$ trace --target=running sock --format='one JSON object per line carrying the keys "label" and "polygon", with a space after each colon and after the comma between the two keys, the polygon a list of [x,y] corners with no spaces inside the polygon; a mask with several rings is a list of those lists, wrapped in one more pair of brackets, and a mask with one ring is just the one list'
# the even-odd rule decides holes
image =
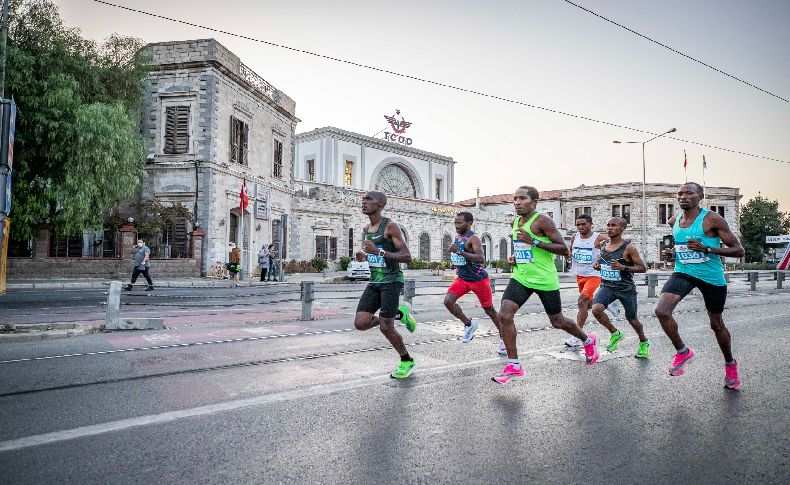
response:
{"label": "running sock", "polygon": [[399,309],[396,314],[395,319],[400,320],[403,318],[403,314]]}
{"label": "running sock", "polygon": [[471,326],[472,322],[472,319],[468,319],[470,320],[464,324],[466,326],[464,327],[468,327]]}
{"label": "running sock", "polygon": [[680,354],[687,354],[689,349],[688,348],[685,344],[681,349],[677,350],[677,353]]}
{"label": "running sock", "polygon": [[584,341],[584,345],[589,345],[593,343],[592,338],[588,336],[588,338]]}
{"label": "running sock", "polygon": [[514,366],[514,368],[518,370],[519,369],[521,368],[519,359],[508,359],[508,363]]}
{"label": "running sock", "polygon": [[406,354],[399,356],[401,357],[401,361],[406,362],[413,361],[413,359],[407,352]]}
{"label": "running sock", "polygon": [[737,362],[734,358],[732,361],[726,362],[725,363],[726,366],[730,366],[736,364]]}

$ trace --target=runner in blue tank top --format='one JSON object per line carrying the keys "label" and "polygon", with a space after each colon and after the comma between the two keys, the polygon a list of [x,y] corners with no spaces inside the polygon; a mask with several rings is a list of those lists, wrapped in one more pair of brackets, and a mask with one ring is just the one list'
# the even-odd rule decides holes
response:
{"label": "runner in blue tank top", "polygon": [[736,390],[741,384],[738,374],[738,367],[731,351],[731,336],[723,321],[722,314],[726,303],[727,288],[722,265],[721,257],[743,257],[744,249],[730,229],[725,219],[716,213],[700,207],[700,202],[704,197],[703,187],[693,182],[682,185],[678,191],[678,202],[683,213],[667,221],[673,228],[675,261],[675,271],[664,286],[655,312],[664,330],[677,351],[670,368],[670,375],[677,376],[684,374],[686,364],[694,358],[695,351],[685,345],[678,332],[678,325],[673,316],[673,311],[681,300],[694,288],[698,288],[702,294],[711,325],[725,359],[725,387]]}
{"label": "runner in blue tank top", "polygon": [[[457,270],[457,277],[449,288],[444,300],[444,304],[451,314],[460,320],[466,326],[462,342],[467,343],[473,339],[479,323],[473,319],[467,317],[457,302],[459,298],[470,292],[475,293],[484,311],[499,331],[499,323],[498,314],[493,305],[493,299],[489,277],[483,266],[485,259],[479,237],[472,231],[473,215],[468,212],[459,212],[455,218],[454,223],[458,236],[449,247],[451,261]],[[505,354],[504,343],[500,342],[499,352]]]}

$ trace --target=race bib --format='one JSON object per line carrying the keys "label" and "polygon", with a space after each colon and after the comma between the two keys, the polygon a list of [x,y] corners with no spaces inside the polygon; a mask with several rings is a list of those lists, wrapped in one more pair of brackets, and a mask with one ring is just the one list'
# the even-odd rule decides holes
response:
{"label": "race bib", "polygon": [[[386,265],[385,258],[376,254],[371,254],[367,253],[367,261],[370,268],[384,268]],[[379,251],[383,249],[383,245],[377,245],[376,247]]]}
{"label": "race bib", "polygon": [[576,262],[580,264],[592,264],[593,260],[593,252],[592,248],[573,248],[572,259]]}
{"label": "race bib", "polygon": [[611,264],[602,262],[600,266],[601,267],[600,272],[602,280],[611,281],[621,281],[621,274],[620,270],[616,270],[612,269]]}
{"label": "race bib", "polygon": [[450,257],[451,261],[454,266],[465,266],[467,263],[467,259],[459,254],[451,252]]}
{"label": "race bib", "polygon": [[532,245],[526,243],[522,241],[514,241],[513,245],[514,247],[514,253],[515,263],[518,264],[534,263],[533,251],[532,250]]}
{"label": "race bib", "polygon": [[684,264],[697,264],[709,261],[709,257],[702,251],[698,251],[690,250],[686,244],[676,244],[675,249],[677,262]]}

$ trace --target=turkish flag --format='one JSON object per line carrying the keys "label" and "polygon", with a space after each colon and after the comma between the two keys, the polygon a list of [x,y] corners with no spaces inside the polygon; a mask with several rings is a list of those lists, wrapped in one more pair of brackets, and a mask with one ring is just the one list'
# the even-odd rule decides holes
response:
{"label": "turkish flag", "polygon": [[243,215],[244,210],[249,204],[249,199],[247,193],[246,184],[246,180],[245,178],[242,187],[240,191],[240,211]]}

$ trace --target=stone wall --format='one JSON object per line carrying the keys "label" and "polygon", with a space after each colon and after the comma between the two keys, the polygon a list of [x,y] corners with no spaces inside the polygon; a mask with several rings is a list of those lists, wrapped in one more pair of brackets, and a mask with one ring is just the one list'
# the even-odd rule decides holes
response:
{"label": "stone wall", "polygon": [[[133,270],[133,261],[117,259],[69,258],[48,258],[44,259],[24,258],[8,258],[7,274],[9,279],[66,278],[113,278],[125,281],[129,279]],[[168,279],[200,276],[200,270],[196,259],[152,259],[150,263],[150,274],[156,286],[156,279]]]}

